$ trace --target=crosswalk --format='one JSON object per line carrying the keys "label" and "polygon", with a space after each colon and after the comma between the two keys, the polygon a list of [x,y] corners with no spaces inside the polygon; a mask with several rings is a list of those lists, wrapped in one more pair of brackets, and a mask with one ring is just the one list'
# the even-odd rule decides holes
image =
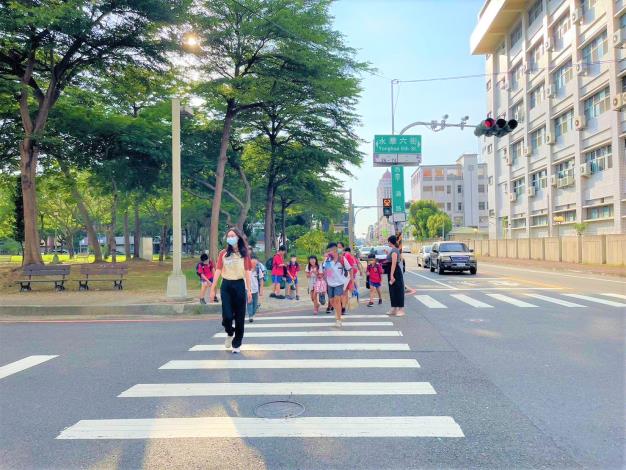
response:
{"label": "crosswalk", "polygon": [[[626,300],[626,295],[607,293],[593,295],[587,295],[568,293],[551,293],[551,295],[540,294],[533,292],[520,292],[517,296],[498,293],[487,293],[479,292],[470,295],[451,292],[440,292],[429,294],[419,294],[414,296],[421,306],[431,309],[446,309],[458,306],[458,302],[474,308],[489,309],[498,307],[537,308],[552,308],[557,305],[568,308],[585,308],[599,304],[606,306],[620,308],[626,308],[626,303],[613,300],[615,299]],[[525,300],[527,298],[533,299],[533,302]],[[578,302],[570,301],[575,298]]]}
{"label": "crosswalk", "polygon": [[[291,316],[259,317],[257,322],[270,331],[246,331],[241,355],[233,355],[224,350],[223,333],[215,333],[207,343],[180,349],[182,354],[198,354],[192,359],[173,358],[159,368],[165,383],[139,383],[121,392],[117,398],[135,400],[161,398],[192,399],[196,397],[226,397],[232,402],[248,397],[256,397],[262,404],[278,397],[296,397],[351,396],[351,402],[377,396],[406,397],[416,401],[440,394],[430,382],[412,380],[411,369],[428,375],[416,359],[405,357],[411,346],[402,341],[403,335],[392,321],[376,321],[381,315],[367,315],[350,315],[344,321],[344,329],[336,330],[323,321],[313,321],[311,316],[299,315]],[[122,418],[115,413],[103,419],[82,420],[60,432],[56,439],[86,440],[105,439],[241,438],[357,438],[367,437],[406,438],[465,438],[464,432],[453,416],[439,415],[434,416],[424,415],[377,416],[376,409],[364,416],[352,416],[349,412],[341,416],[297,416],[289,418],[271,419],[245,415],[244,408],[233,406],[236,416],[213,415],[204,411],[203,416]],[[334,351],[333,357],[319,357],[318,351]],[[284,331],[284,322],[288,320],[294,331]],[[383,342],[368,342],[377,337],[392,338]],[[298,359],[284,356],[291,351],[297,351]],[[312,375],[297,375],[300,369],[310,370]],[[234,371],[232,375],[219,374],[219,370]],[[253,340],[247,343],[248,338],[265,338],[259,342]],[[255,371],[266,370],[272,373],[260,375]],[[284,338],[294,338],[289,342],[278,342]],[[394,380],[389,380],[389,371],[393,371]],[[324,338],[313,343],[309,338]],[[313,380],[288,380],[295,377]],[[314,381],[320,374],[324,381]],[[184,381],[178,382],[176,377],[184,377]],[[361,380],[345,380],[355,376]],[[182,376],[175,371],[186,371]],[[196,375],[196,381],[188,381]]]}

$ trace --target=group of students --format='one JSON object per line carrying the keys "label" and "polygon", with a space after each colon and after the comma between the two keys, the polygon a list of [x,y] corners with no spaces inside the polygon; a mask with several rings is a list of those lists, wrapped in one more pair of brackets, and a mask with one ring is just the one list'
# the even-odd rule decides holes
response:
{"label": "group of students", "polygon": [[[387,272],[392,309],[387,314],[394,316],[404,316],[404,284],[401,266],[401,253],[397,245],[397,239],[393,235],[388,240],[391,249],[384,267],[373,257],[369,257],[365,273],[359,261],[343,243],[329,243],[321,265],[316,256],[310,256],[305,270],[310,296],[316,315],[328,296],[327,314],[334,310],[336,327],[342,328],[342,319],[351,296],[358,291],[358,275],[366,277],[366,284],[370,291],[369,307],[374,306],[374,295],[378,294],[378,304],[382,304],[381,288],[383,272]],[[207,289],[211,300],[217,301],[216,287],[221,276],[222,324],[226,332],[225,347],[238,354],[243,340],[246,311],[251,323],[259,305],[259,294],[262,298],[265,273],[265,268],[249,249],[245,235],[237,228],[230,228],[226,234],[226,248],[220,251],[215,267],[205,253],[196,268],[202,284],[199,302],[204,303]],[[272,261],[271,272],[274,289],[270,296],[277,297],[286,270],[288,277],[297,290],[297,276],[299,268],[294,256],[290,260],[291,272],[284,262],[285,249],[282,245]]]}

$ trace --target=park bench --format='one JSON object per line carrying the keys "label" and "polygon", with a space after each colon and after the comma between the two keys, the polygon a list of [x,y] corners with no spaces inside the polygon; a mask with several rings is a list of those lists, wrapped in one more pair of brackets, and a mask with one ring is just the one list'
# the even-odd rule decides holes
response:
{"label": "park bench", "polygon": [[89,257],[89,254],[87,253],[79,253],[75,255],[75,259],[78,261],[85,260],[83,261],[88,261]]}
{"label": "park bench", "polygon": [[53,282],[56,291],[64,291],[65,288],[64,284],[70,273],[70,265],[45,265],[31,264],[23,267],[22,273],[23,271],[24,278],[14,282],[20,285],[20,292],[31,291],[31,284],[34,283]]}
{"label": "park bench", "polygon": [[4,263],[3,264],[7,263],[11,263],[12,255],[0,255],[0,263]]}
{"label": "park bench", "polygon": [[76,280],[79,284],[79,290],[89,290],[89,282],[113,282],[114,289],[123,290],[123,282],[128,272],[128,267],[126,264],[108,263],[99,263],[97,264],[85,264],[81,265],[80,273],[81,278]]}

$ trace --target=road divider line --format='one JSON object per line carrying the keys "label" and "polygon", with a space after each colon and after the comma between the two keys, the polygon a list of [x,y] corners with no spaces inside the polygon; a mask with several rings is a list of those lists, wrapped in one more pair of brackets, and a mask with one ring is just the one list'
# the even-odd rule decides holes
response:
{"label": "road divider line", "polygon": [[518,299],[513,298],[502,294],[491,294],[487,293],[486,295],[495,299],[518,307],[525,308],[535,308],[539,306],[531,304]]}
{"label": "road divider line", "polygon": [[563,295],[574,298],[588,301],[614,307],[626,307],[626,304],[600,298],[597,298],[585,295],[577,294],[563,294]]}
{"label": "road divider line", "polygon": [[[262,332],[254,331],[245,333],[245,338],[258,337],[272,338],[279,337],[345,337],[349,336],[358,337],[392,337],[403,336],[400,331],[375,330],[367,331],[349,331],[339,330],[337,331],[290,331],[268,332]],[[212,336],[215,338],[226,338],[226,333],[222,332]]]}
{"label": "road divider line", "polygon": [[[245,351],[410,351],[410,345],[402,343],[318,343],[314,344],[308,343],[280,344],[251,344],[245,343],[243,347]],[[217,344],[213,345],[196,345],[188,350],[194,352],[209,351],[225,351],[224,344]]]}
{"label": "road divider line", "polygon": [[424,305],[429,308],[436,309],[446,309],[447,307],[443,304],[436,300],[432,297],[428,295],[416,295],[413,297]]}
{"label": "road divider line", "polygon": [[578,308],[585,308],[586,306],[578,304],[564,300],[546,296],[539,294],[526,293],[526,296],[539,299],[548,302],[567,307]]}
{"label": "road divider line", "polygon": [[[246,325],[246,330],[250,329],[265,328],[290,328],[313,327],[331,327],[335,325],[335,322],[309,322],[305,323],[301,322],[299,323],[263,323],[262,324],[256,323]],[[369,322],[361,322],[357,321],[355,322],[348,320],[343,322],[343,325],[347,327],[352,326],[366,327],[373,326],[394,326],[393,322],[389,321]]]}
{"label": "road divider line", "polygon": [[263,360],[257,360],[252,359],[248,360],[171,360],[158,369],[165,370],[210,369],[307,369],[350,368],[420,368],[418,361],[414,359],[307,359]]}
{"label": "road divider line", "polygon": [[138,384],[121,393],[118,397],[129,398],[161,397],[216,396],[248,396],[271,395],[426,395],[436,395],[435,391],[430,382],[278,382],[276,383],[177,383],[155,384]]}
{"label": "road divider line", "polygon": [[450,290],[456,290],[456,288],[455,287],[432,278],[423,275],[413,271],[408,270],[407,272],[425,279],[429,281],[443,286]]}
{"label": "road divider line", "polygon": [[275,419],[232,417],[155,418],[145,419],[82,420],[62,431],[55,439],[144,439],[167,438],[240,438],[287,437],[310,438],[326,437],[330,438],[369,437],[425,437],[458,438],[464,437],[463,430],[451,416],[391,416],[359,417],[341,416],[339,417],[299,417],[288,419]]}
{"label": "road divider line", "polygon": [[14,374],[30,368],[55,358],[59,355],[32,355],[19,360],[0,367],[0,380]]}
{"label": "road divider line", "polygon": [[472,298],[464,294],[449,294],[453,297],[460,301],[470,305],[477,308],[493,308],[493,306],[478,300]]}
{"label": "road divider line", "polygon": [[[310,320],[328,320],[334,318],[333,316],[329,315],[319,315],[315,316],[311,314],[311,315],[283,316],[271,316],[261,317],[257,315],[254,318],[255,322],[259,321],[282,320],[299,320],[303,319]],[[358,319],[381,318],[388,318],[388,316],[384,314],[357,314],[353,315],[349,315],[349,319]],[[348,320],[347,316],[344,320]],[[368,303],[368,300],[363,301]]]}
{"label": "road divider line", "polygon": [[611,293],[603,293],[602,295],[616,298],[626,300],[626,295]]}

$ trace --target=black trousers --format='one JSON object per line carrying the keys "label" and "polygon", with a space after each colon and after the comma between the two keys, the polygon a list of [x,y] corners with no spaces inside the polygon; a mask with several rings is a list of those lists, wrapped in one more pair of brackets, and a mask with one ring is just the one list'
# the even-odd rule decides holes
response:
{"label": "black trousers", "polygon": [[[223,325],[228,336],[234,336],[232,345],[235,349],[241,346],[244,334],[245,319],[247,303],[245,285],[244,280],[232,280],[222,279],[221,289],[222,311]],[[233,327],[233,320],[236,325]]]}
{"label": "black trousers", "polygon": [[[399,263],[398,265],[397,263],[394,275],[395,281],[393,284],[389,284],[389,290],[391,305],[392,308],[404,308],[405,293],[405,289],[402,270]],[[389,282],[391,276],[388,276],[388,282]]]}

